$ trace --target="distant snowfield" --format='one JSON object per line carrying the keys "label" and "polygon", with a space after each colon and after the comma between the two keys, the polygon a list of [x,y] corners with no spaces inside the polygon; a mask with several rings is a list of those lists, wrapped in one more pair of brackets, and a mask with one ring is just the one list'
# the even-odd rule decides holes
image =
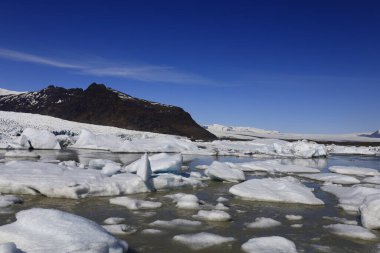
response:
{"label": "distant snowfield", "polygon": [[356,142],[371,143],[380,144],[380,130],[373,133],[363,133],[341,134],[306,134],[286,133],[282,133],[277,131],[265,130],[256,128],[246,127],[233,127],[214,124],[212,125],[205,126],[206,129],[215,135],[220,138],[227,138],[241,140],[250,140],[260,138],[265,138],[287,140],[293,141],[294,140],[301,140],[305,139],[320,142]]}

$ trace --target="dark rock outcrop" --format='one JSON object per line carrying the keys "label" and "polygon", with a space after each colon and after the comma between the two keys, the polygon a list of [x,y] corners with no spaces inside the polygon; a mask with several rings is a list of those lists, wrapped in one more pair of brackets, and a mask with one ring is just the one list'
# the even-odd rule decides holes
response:
{"label": "dark rock outcrop", "polygon": [[135,98],[107,87],[105,85],[93,83],[85,90],[79,88],[69,89],[54,86],[50,86],[38,92],[29,92],[21,94],[0,96],[0,110],[41,114],[78,122],[112,126],[128,129],[186,136],[193,139],[209,140],[217,138],[215,136],[196,123],[188,113],[179,107],[166,105]]}

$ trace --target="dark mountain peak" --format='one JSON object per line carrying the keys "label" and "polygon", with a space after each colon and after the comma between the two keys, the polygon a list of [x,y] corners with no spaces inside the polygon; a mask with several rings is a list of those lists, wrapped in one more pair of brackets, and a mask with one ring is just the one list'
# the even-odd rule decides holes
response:
{"label": "dark mountain peak", "polygon": [[103,84],[91,83],[86,90],[78,88],[68,89],[52,85],[50,85],[38,92],[30,92],[17,95],[6,95],[0,97],[0,110],[42,114],[73,121],[95,124],[113,126],[129,129],[162,133],[186,136],[193,139],[201,139],[206,140],[215,139],[215,136],[196,123],[188,113],[179,107],[162,104],[132,97],[126,94],[107,87]]}
{"label": "dark mountain peak", "polygon": [[87,91],[104,91],[109,89],[105,86],[107,85],[101,84],[99,84],[94,82],[90,84],[86,90]]}

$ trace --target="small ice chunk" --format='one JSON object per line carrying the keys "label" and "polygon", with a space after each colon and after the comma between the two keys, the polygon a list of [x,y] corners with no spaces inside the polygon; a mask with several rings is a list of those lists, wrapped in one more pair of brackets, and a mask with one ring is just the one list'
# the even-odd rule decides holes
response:
{"label": "small ice chunk", "polygon": [[369,229],[379,229],[380,227],[380,194],[375,194],[367,196],[364,200],[364,201],[360,207],[361,219],[363,226]]}
{"label": "small ice chunk", "polygon": [[192,234],[185,234],[177,235],[173,237],[173,240],[185,245],[189,247],[194,250],[199,250],[208,248],[214,246],[234,241],[236,240],[232,237],[225,237],[218,235],[210,233],[204,232],[200,232],[202,233]]}
{"label": "small ice chunk", "polygon": [[292,228],[302,228],[303,226],[303,224],[294,224],[290,225]]}
{"label": "small ice chunk", "polygon": [[376,176],[380,175],[379,171],[375,169],[369,168],[360,167],[348,166],[332,166],[328,169],[332,172],[336,173],[349,175],[366,176]]}
{"label": "small ice chunk", "polygon": [[278,236],[272,236],[268,237],[261,237],[253,238],[249,240],[241,246],[241,247],[244,252],[251,253],[297,253],[297,250],[295,244],[291,241],[285,238]]}
{"label": "small ice chunk", "polygon": [[218,210],[229,210],[229,207],[225,206],[223,203],[219,203],[215,205],[215,209]]}
{"label": "small ice chunk", "polygon": [[299,215],[285,215],[285,217],[286,219],[294,221],[295,220],[302,220],[303,218],[303,216]]}
{"label": "small ice chunk", "polygon": [[124,206],[131,210],[147,209],[151,209],[160,208],[162,205],[162,203],[160,202],[147,201],[134,199],[127,197],[115,197],[117,198],[112,198],[109,200],[111,204],[119,205]]}
{"label": "small ice chunk", "polygon": [[199,201],[198,197],[192,194],[176,193],[177,194],[166,195],[165,197],[172,199],[176,204],[177,207],[183,209],[198,209],[199,207]]}
{"label": "small ice chunk", "polygon": [[314,205],[324,205],[323,201],[315,197],[311,189],[306,187],[298,180],[292,177],[286,177],[282,178],[275,178],[253,179],[247,181],[233,186],[228,191],[233,194],[249,200],[274,202],[293,203],[307,204]]}
{"label": "small ice chunk", "polygon": [[163,228],[170,229],[176,229],[180,228],[185,229],[197,228],[201,226],[203,224],[199,221],[195,221],[183,219],[175,219],[173,220],[166,221],[164,220],[157,220],[149,224],[150,226]]}
{"label": "small ice chunk", "polygon": [[319,181],[330,183],[341,184],[357,184],[361,182],[356,178],[351,176],[337,174],[335,173],[318,173],[316,174],[299,174],[300,177],[308,178],[309,179]]}
{"label": "small ice chunk", "polygon": [[126,219],[125,218],[117,217],[110,217],[103,221],[104,224],[111,225],[121,224],[121,223],[125,222]]}
{"label": "small ice chunk", "polygon": [[162,230],[154,229],[145,229],[140,232],[143,234],[148,234],[150,235],[161,234],[163,233]]}
{"label": "small ice chunk", "polygon": [[219,202],[225,202],[229,201],[227,198],[223,197],[218,197],[216,201]]}
{"label": "small ice chunk", "polygon": [[217,210],[209,210],[211,211],[203,210],[199,210],[197,214],[192,216],[193,218],[210,221],[227,221],[231,220],[231,216],[227,213],[225,211]]}
{"label": "small ice chunk", "polygon": [[232,168],[226,164],[216,161],[215,161],[207,168],[204,174],[208,176],[212,179],[226,181],[233,182],[237,182],[244,181],[245,177],[244,172],[238,169],[234,168]]}
{"label": "small ice chunk", "polygon": [[133,227],[123,224],[113,224],[111,225],[103,225],[102,227],[108,231],[109,233],[117,235],[127,235],[135,233],[138,230]]}
{"label": "small ice chunk", "polygon": [[255,229],[258,228],[258,229],[265,228],[269,228],[278,226],[282,225],[281,222],[278,221],[271,218],[261,217],[257,217],[254,222],[248,223],[246,225],[247,228],[251,228]]}
{"label": "small ice chunk", "polygon": [[370,240],[376,240],[376,235],[367,229],[360,226],[355,225],[339,224],[330,224],[332,225],[327,225],[323,227],[335,235],[336,235],[353,239]]}

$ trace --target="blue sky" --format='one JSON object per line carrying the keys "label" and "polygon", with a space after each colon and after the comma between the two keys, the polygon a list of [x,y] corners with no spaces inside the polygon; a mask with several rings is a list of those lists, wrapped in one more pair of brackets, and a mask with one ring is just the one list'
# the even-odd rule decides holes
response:
{"label": "blue sky", "polygon": [[380,31],[379,1],[263,1],[111,1],[17,1],[1,0],[0,5],[0,87],[15,90],[38,90],[50,84],[66,87],[86,87],[92,82],[99,82],[137,97],[180,106],[189,112],[197,122],[204,124],[218,123],[228,125],[251,126],[288,132],[317,133],[340,133],[373,131],[380,128],[379,110],[380,106]]}

